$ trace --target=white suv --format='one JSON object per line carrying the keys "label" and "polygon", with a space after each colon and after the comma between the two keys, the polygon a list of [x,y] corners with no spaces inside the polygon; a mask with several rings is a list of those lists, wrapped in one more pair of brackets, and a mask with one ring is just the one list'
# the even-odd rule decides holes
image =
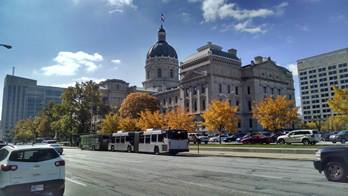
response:
{"label": "white suv", "polygon": [[318,131],[310,130],[294,130],[296,131],[292,131],[285,135],[279,136],[277,139],[277,143],[281,144],[302,143],[305,145],[309,145],[310,144],[314,145],[320,141],[321,137],[320,133]]}
{"label": "white suv", "polygon": [[46,145],[24,145],[15,146],[9,145],[0,149],[0,195],[25,195],[33,193],[50,192],[55,196],[61,196],[64,194],[65,184],[65,162],[55,149]]}

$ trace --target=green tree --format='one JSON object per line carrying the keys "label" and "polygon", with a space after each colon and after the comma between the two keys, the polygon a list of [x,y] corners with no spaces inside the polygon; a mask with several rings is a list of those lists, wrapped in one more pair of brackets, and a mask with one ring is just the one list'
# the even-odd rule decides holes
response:
{"label": "green tree", "polygon": [[15,127],[13,131],[14,139],[17,142],[24,142],[35,141],[37,133],[36,132],[36,128],[33,119],[24,119],[17,122]]}

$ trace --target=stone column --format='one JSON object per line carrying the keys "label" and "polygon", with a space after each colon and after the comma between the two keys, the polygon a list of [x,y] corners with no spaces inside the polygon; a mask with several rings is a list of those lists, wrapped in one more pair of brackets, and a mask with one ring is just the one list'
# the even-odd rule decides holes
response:
{"label": "stone column", "polygon": [[192,113],[192,104],[193,106],[192,101],[192,89],[190,89],[189,92],[189,113]]}
{"label": "stone column", "polygon": [[197,111],[199,114],[201,110],[200,109],[201,104],[200,101],[200,88],[197,88]]}

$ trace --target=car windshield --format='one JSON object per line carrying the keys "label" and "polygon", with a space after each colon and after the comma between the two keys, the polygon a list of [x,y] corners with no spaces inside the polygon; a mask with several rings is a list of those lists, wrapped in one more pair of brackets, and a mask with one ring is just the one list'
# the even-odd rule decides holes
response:
{"label": "car windshield", "polygon": [[340,131],[340,133],[339,131],[337,135],[343,135],[347,134],[347,131]]}

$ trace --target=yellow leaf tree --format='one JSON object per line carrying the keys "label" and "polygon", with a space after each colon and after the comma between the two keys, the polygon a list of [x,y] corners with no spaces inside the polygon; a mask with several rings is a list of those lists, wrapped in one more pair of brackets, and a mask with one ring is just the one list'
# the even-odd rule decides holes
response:
{"label": "yellow leaf tree", "polygon": [[115,132],[116,132],[121,129],[120,122],[121,121],[119,115],[111,113],[108,113],[102,120],[101,125],[101,129],[99,133],[102,135],[109,135]]}
{"label": "yellow leaf tree", "polygon": [[327,131],[337,131],[347,129],[347,121],[345,119],[342,115],[339,115],[335,116],[331,116],[328,118],[327,118],[323,124],[323,129]]}
{"label": "yellow leaf tree", "polygon": [[152,112],[148,110],[140,112],[140,116],[137,122],[137,126],[143,130],[145,130],[149,128],[164,128],[166,127],[166,123],[163,114],[162,114],[158,111]]}
{"label": "yellow leaf tree", "polygon": [[[203,114],[204,121],[203,125],[207,127],[209,131],[218,131],[221,135],[223,131],[235,131],[238,121],[239,120],[236,114],[238,107],[236,106],[230,105],[228,101],[227,100],[225,101],[213,100],[210,104],[207,110]],[[220,142],[221,144],[221,140],[220,138]]]}
{"label": "yellow leaf tree", "polygon": [[193,120],[193,117],[183,110],[184,109],[179,108],[175,108],[175,109],[170,111],[165,114],[165,118],[167,123],[168,128],[173,129],[184,129],[189,132],[193,132],[196,128],[195,124]]}
{"label": "yellow leaf tree", "polygon": [[335,112],[339,114],[343,117],[347,119],[348,117],[348,88],[341,89],[334,86],[333,88],[334,90],[334,95],[328,102],[329,105],[331,109]]}
{"label": "yellow leaf tree", "polygon": [[129,131],[139,131],[140,129],[137,125],[137,119],[128,117],[124,118],[121,118],[120,123],[120,128],[124,131],[128,132]]}
{"label": "yellow leaf tree", "polygon": [[150,95],[146,93],[142,93],[139,92],[135,93],[130,93],[123,101],[121,105],[119,110],[121,117],[126,118],[126,117],[133,118],[137,118],[140,116],[140,112],[148,110],[152,112],[159,110],[159,103],[156,97]]}
{"label": "yellow leaf tree", "polygon": [[253,116],[263,128],[268,129],[266,130],[274,131],[285,128],[288,125],[292,125],[297,119],[297,108],[296,108],[293,100],[289,100],[284,96],[279,96],[275,97],[268,97],[263,100],[258,102],[259,103],[254,104],[253,111],[252,109]]}

